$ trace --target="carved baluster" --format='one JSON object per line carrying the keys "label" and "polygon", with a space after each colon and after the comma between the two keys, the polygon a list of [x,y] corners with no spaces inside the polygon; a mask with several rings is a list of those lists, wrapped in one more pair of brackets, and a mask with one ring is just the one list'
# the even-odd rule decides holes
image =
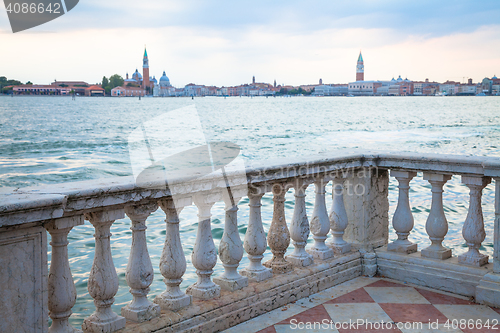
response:
{"label": "carved baluster", "polygon": [[272,188],[274,205],[273,214],[271,225],[268,234],[267,241],[274,257],[270,260],[264,263],[264,266],[271,268],[274,274],[279,274],[288,272],[293,269],[292,264],[285,260],[284,255],[286,252],[290,243],[290,234],[286,222],[284,205],[285,199],[285,195],[287,191],[286,184],[282,183],[274,184]]}
{"label": "carved baluster", "polygon": [[348,219],[343,199],[344,185],[345,178],[336,176],[333,180],[332,193],[333,199],[331,211],[329,216],[331,232],[332,232],[333,238],[332,242],[330,244],[334,252],[340,254],[348,253],[351,249],[351,244],[346,242],[343,238],[344,232],[347,227],[348,223]]}
{"label": "carved baluster", "polygon": [[494,234],[494,266],[493,270],[495,274],[500,274],[500,178],[495,178],[495,211]]}
{"label": "carved baluster", "polygon": [[314,245],[307,251],[315,258],[324,260],[333,257],[335,252],[325,244],[328,233],[330,230],[330,224],[325,201],[325,187],[328,181],[323,177],[319,177],[315,182],[315,203],[310,224],[314,240]]}
{"label": "carved baluster", "polygon": [[488,256],[479,252],[479,249],[486,236],[484,227],[483,214],[481,204],[482,189],[491,182],[491,178],[487,177],[482,177],[462,176],[462,181],[470,190],[470,200],[468,213],[463,226],[462,234],[467,243],[469,250],[464,254],[458,256],[458,263],[476,266],[481,266],[488,263]]}
{"label": "carved baluster", "polygon": [[227,192],[227,195],[224,195],[225,207],[225,223],[224,232],[219,245],[219,255],[224,267],[224,273],[219,277],[214,277],[214,282],[226,290],[233,291],[241,289],[248,286],[248,278],[242,276],[236,271],[243,256],[243,246],[239,235],[238,228],[237,213],[238,209],[237,204],[241,198],[236,198]]}
{"label": "carved baluster", "polygon": [[51,333],[63,333],[82,332],[74,328],[69,324],[68,320],[72,313],[71,309],[75,305],[77,295],[68,260],[67,238],[70,231],[75,226],[84,224],[83,216],[76,216],[74,217],[62,218],[51,221],[44,226],[50,234],[52,239],[50,244],[52,248],[52,253],[51,262],[48,280],[48,301],[49,315],[52,320],[52,324],[48,331]]}
{"label": "carved baluster", "polygon": [[442,197],[443,187],[446,182],[451,179],[451,175],[427,173],[424,172],[424,180],[428,180],[432,187],[432,198],[431,209],[426,224],[426,231],[432,243],[428,248],[421,250],[421,255],[425,257],[444,260],[452,256],[452,250],[445,247],[441,244],[448,231],[448,224],[444,213]]}
{"label": "carved baluster", "polygon": [[261,262],[264,253],[267,247],[267,243],[265,234],[262,223],[261,212],[261,199],[264,193],[249,192],[248,196],[249,198],[249,221],[247,230],[245,234],[244,244],[244,248],[247,253],[250,262],[248,266],[241,271],[241,275],[248,277],[249,280],[255,282],[259,282],[272,277],[272,271],[268,268],[264,267]]}
{"label": "carved baluster", "polygon": [[417,245],[408,240],[409,235],[414,226],[414,221],[409,202],[409,191],[410,187],[409,184],[412,178],[416,176],[416,172],[400,171],[391,170],[391,175],[397,179],[399,183],[399,192],[397,208],[393,216],[393,226],[396,232],[398,239],[389,244],[387,248],[390,251],[400,252],[409,254],[417,251]]}
{"label": "carved baluster", "polygon": [[85,218],[95,227],[95,254],[92,268],[90,274],[88,284],[88,290],[90,295],[94,300],[96,311],[90,316],[84,320],[82,327],[84,332],[113,332],[122,328],[125,326],[126,319],[116,314],[111,310],[111,306],[114,302],[114,297],[118,291],[119,283],[118,278],[113,261],[111,252],[110,239],[111,235],[110,228],[115,220],[124,218],[124,210],[108,210],[110,211],[94,212],[85,214]]}
{"label": "carved baluster", "polygon": [[194,248],[192,254],[192,260],[193,266],[197,269],[198,281],[187,289],[187,293],[197,298],[204,299],[210,299],[219,297],[221,288],[210,279],[213,272],[213,268],[216,264],[217,260],[217,256],[211,232],[211,208],[216,201],[209,201],[207,196],[201,195],[196,195],[193,200],[199,211],[198,215],[199,219],[198,230]]}
{"label": "carved baluster", "polygon": [[160,260],[160,271],[163,276],[166,287],[166,291],[156,297],[154,302],[159,305],[164,309],[176,311],[191,304],[192,297],[186,294],[180,290],[180,285],[182,281],[182,277],[186,270],[186,262],[180,237],[179,226],[179,214],[185,206],[191,205],[191,198],[180,199],[175,201],[171,198],[159,200],[159,205],[166,215],[166,231],[165,242]]}
{"label": "carved baluster", "polygon": [[295,202],[293,218],[290,228],[290,235],[294,245],[294,252],[285,258],[295,266],[304,267],[313,264],[313,257],[305,251],[305,248],[310,231],[309,226],[306,209],[305,192],[309,184],[308,184],[301,178],[297,178],[294,185],[295,193]]}
{"label": "carved baluster", "polygon": [[160,315],[160,307],[146,299],[149,292],[149,287],[153,281],[154,277],[154,272],[147,247],[146,234],[146,220],[152,212],[157,211],[158,205],[155,203],[145,205],[131,206],[125,207],[125,212],[131,220],[132,240],[131,249],[126,271],[126,279],[127,283],[130,288],[130,292],[133,296],[133,300],[127,305],[121,309],[122,316],[129,320],[136,322],[142,322],[151,319]]}

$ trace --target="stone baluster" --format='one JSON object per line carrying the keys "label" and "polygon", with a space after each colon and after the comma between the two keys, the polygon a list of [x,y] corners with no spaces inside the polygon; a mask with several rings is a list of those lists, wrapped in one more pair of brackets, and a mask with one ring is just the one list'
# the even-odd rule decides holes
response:
{"label": "stone baluster", "polygon": [[[493,257],[494,255],[493,271],[488,273],[483,276],[476,288],[475,297],[475,302],[488,305],[495,307],[499,307],[500,293],[500,261],[499,263],[500,255],[500,178],[495,177],[495,211],[494,234],[494,244]],[[469,214],[470,212],[470,205],[469,207]]]}
{"label": "stone baluster", "polygon": [[142,322],[151,319],[160,315],[160,306],[151,302],[147,298],[149,291],[149,287],[153,281],[154,277],[154,272],[147,247],[146,234],[146,220],[152,212],[156,211],[158,207],[157,203],[125,207],[125,212],[131,221],[132,238],[132,242],[129,259],[126,271],[126,279],[127,283],[130,288],[130,292],[133,296],[133,300],[127,305],[121,309],[122,316],[129,320],[136,322]]}
{"label": "stone baluster", "polygon": [[483,214],[481,204],[482,191],[491,181],[491,177],[484,177],[462,176],[462,181],[470,190],[470,199],[468,213],[463,226],[462,234],[469,248],[468,252],[458,256],[458,262],[462,264],[477,266],[481,266],[488,263],[488,256],[479,252],[479,249],[486,236],[484,227]]}
{"label": "stone baluster", "polygon": [[493,270],[495,274],[500,274],[500,178],[495,178],[495,210],[494,233],[494,266]]}
{"label": "stone baluster", "polygon": [[445,216],[443,206],[443,199],[442,195],[443,191],[443,187],[446,182],[451,179],[451,175],[428,173],[424,172],[423,176],[424,180],[428,180],[432,187],[432,200],[430,212],[426,224],[426,231],[432,243],[428,248],[421,250],[421,256],[431,258],[444,260],[451,257],[452,253],[451,249],[444,247],[442,243],[448,231],[448,223]]}
{"label": "stone baluster", "polygon": [[95,227],[95,254],[93,263],[88,282],[88,290],[90,295],[94,300],[96,311],[90,316],[85,319],[82,326],[84,332],[101,333],[113,332],[124,327],[126,322],[125,318],[117,315],[111,310],[111,306],[114,302],[114,297],[118,291],[119,283],[118,278],[113,261],[111,252],[110,239],[111,235],[110,228],[115,220],[124,218],[124,211],[120,209],[97,212],[86,213],[85,217]]}
{"label": "stone baluster", "polygon": [[416,176],[416,172],[391,170],[391,175],[397,179],[399,183],[399,192],[397,208],[394,214],[392,223],[398,237],[398,239],[388,244],[387,250],[409,254],[417,251],[417,244],[413,243],[408,240],[409,235],[414,226],[414,221],[409,202],[409,191],[410,187],[409,184],[412,178]]}
{"label": "stone baluster", "polygon": [[264,266],[271,268],[274,274],[286,273],[292,270],[293,268],[291,263],[285,260],[284,256],[290,243],[290,234],[286,222],[284,205],[285,199],[285,195],[287,191],[287,184],[283,183],[277,183],[272,186],[273,200],[274,204],[272,221],[268,233],[267,241],[274,257],[270,260],[264,263]]}
{"label": "stone baluster", "polygon": [[332,195],[333,198],[331,211],[329,217],[331,231],[333,236],[333,240],[330,244],[334,252],[338,254],[343,254],[349,252],[351,249],[351,244],[346,242],[343,238],[344,232],[348,224],[348,219],[344,203],[343,195],[344,189],[344,183],[346,175],[342,175],[341,177],[337,176],[333,178]]}
{"label": "stone baluster", "polygon": [[237,216],[238,207],[237,204],[241,198],[233,197],[232,192],[225,192],[224,198],[225,206],[225,223],[224,232],[219,245],[219,255],[224,267],[224,273],[220,276],[213,279],[215,283],[219,285],[222,289],[232,291],[238,290],[248,286],[248,278],[240,275],[237,271],[237,268],[243,256],[243,246],[239,236]]}
{"label": "stone baluster", "polygon": [[179,214],[185,206],[191,205],[191,198],[186,198],[175,200],[171,198],[159,200],[159,205],[166,215],[166,232],[165,241],[160,261],[160,271],[164,279],[166,286],[166,291],[159,295],[154,300],[155,303],[160,305],[161,308],[172,311],[176,311],[191,304],[192,297],[181,291],[180,286],[184,274],[186,270],[186,261],[180,237],[179,226],[180,221]]}
{"label": "stone baluster", "polygon": [[83,216],[76,216],[72,217],[56,219],[44,225],[46,229],[50,234],[52,239],[50,244],[52,248],[52,253],[51,262],[48,280],[48,301],[49,315],[52,320],[52,324],[48,331],[51,333],[72,333],[81,331],[74,328],[69,324],[68,320],[72,313],[71,309],[75,305],[77,295],[68,260],[68,235],[72,228],[75,226],[84,224]]}
{"label": "stone baluster", "polygon": [[305,248],[310,231],[306,209],[305,192],[309,184],[302,178],[297,178],[294,183],[295,197],[295,203],[293,216],[290,228],[290,236],[293,241],[294,249],[293,253],[287,256],[286,259],[294,265],[301,267],[310,266],[313,262],[313,256],[306,252]]}
{"label": "stone baluster", "polygon": [[268,279],[272,277],[272,271],[268,268],[264,267],[261,262],[264,253],[267,247],[267,243],[265,234],[262,223],[261,210],[261,200],[264,192],[259,192],[249,191],[248,195],[249,199],[249,221],[244,240],[244,248],[248,255],[249,265],[241,271],[241,275],[248,277],[249,281],[258,282]]}
{"label": "stone baluster", "polygon": [[315,181],[315,203],[310,224],[311,231],[313,234],[314,243],[308,252],[316,259],[320,259],[324,260],[333,257],[335,252],[325,244],[328,233],[330,230],[330,225],[325,199],[325,187],[328,181],[322,176]]}
{"label": "stone baluster", "polygon": [[211,208],[217,199],[210,200],[209,195],[198,194],[194,196],[193,200],[199,211],[198,216],[199,220],[197,236],[192,254],[192,260],[193,266],[197,269],[198,281],[187,289],[187,293],[197,298],[204,299],[210,299],[219,297],[221,288],[210,279],[213,272],[213,268],[216,264],[217,260],[217,256],[215,247],[211,232]]}

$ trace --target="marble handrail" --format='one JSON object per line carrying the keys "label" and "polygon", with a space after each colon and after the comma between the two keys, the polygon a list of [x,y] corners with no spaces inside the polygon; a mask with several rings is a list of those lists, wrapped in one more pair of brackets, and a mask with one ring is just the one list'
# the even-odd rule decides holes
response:
{"label": "marble handrail", "polygon": [[[119,177],[14,189],[0,192],[0,227],[37,222],[42,223],[52,219],[82,214],[88,211],[149,201],[155,201],[175,195],[183,195],[226,187],[225,182],[221,178],[207,176],[202,179],[192,180],[181,178],[169,180],[169,190],[156,188],[153,182],[151,188],[136,185],[134,177]],[[239,184],[246,184],[247,179],[249,184],[256,184],[294,178],[299,175],[308,176],[360,167],[375,167],[389,169],[399,169],[411,171],[426,171],[452,174],[500,177],[500,162],[499,158],[468,156],[405,153],[383,153],[360,151],[356,153],[340,151],[334,153],[278,160],[252,164],[246,167],[247,178]],[[238,185],[237,176],[232,185]],[[226,173],[231,178],[231,172]]]}
{"label": "marble handrail", "polygon": [[[432,204],[426,228],[433,245],[421,251],[423,257],[445,260],[451,256],[451,250],[441,246],[448,228],[442,205],[442,187],[453,175],[461,175],[463,183],[470,187],[470,205],[463,233],[470,250],[458,258],[461,264],[480,266],[488,262],[488,258],[478,250],[485,236],[481,206],[481,192],[493,176],[497,187],[497,216],[495,227],[495,273],[499,273],[498,250],[498,185],[500,177],[500,160],[492,158],[426,154],[361,152],[353,153],[339,152],[332,156],[324,155],[248,166],[244,175],[228,172],[225,177],[210,175],[193,180],[183,178],[169,179],[168,188],[161,187],[163,179],[156,179],[145,185],[138,186],[132,177],[128,177],[35,187],[5,191],[0,194],[0,232],[13,227],[29,227],[43,225],[52,236],[53,260],[48,281],[49,294],[48,299],[50,316],[53,320],[50,332],[75,332],[68,322],[76,297],[67,255],[67,235],[72,228],[82,223],[84,216],[95,228],[95,257],[87,286],[96,306],[95,312],[85,320],[82,327],[85,332],[113,332],[124,327],[126,321],[143,322],[160,315],[160,309],[177,311],[190,305],[194,299],[208,300],[219,297],[222,289],[233,292],[247,286],[249,282],[260,282],[270,278],[275,274],[285,274],[297,267],[309,266],[316,260],[323,260],[351,251],[351,244],[343,238],[349,222],[344,202],[345,180],[357,170],[374,168],[391,171],[399,183],[399,201],[392,222],[399,239],[388,245],[388,250],[408,254],[417,251],[417,244],[410,243],[408,236],[413,227],[408,191],[411,179],[420,171],[432,186]],[[123,308],[121,317],[110,310],[118,289],[118,280],[110,250],[111,235],[110,228],[115,220],[123,218],[127,214],[132,222],[132,245],[126,277],[132,296],[131,302]],[[146,299],[154,272],[145,241],[146,218],[159,207],[165,212],[167,232],[159,269],[165,278],[166,290],[152,302]],[[184,207],[194,203],[198,209],[198,231],[192,254],[192,262],[199,279],[183,293],[179,288],[186,267],[179,235],[179,215]],[[211,232],[211,208],[218,200],[226,203],[226,223],[218,252],[226,270],[222,276],[211,277],[218,258]],[[238,234],[237,204],[243,196],[249,196],[250,216],[243,246]],[[272,221],[266,240],[262,225],[260,200],[265,193],[273,193],[274,209]],[[287,223],[284,209],[285,195],[292,187],[295,193],[295,205],[293,219]],[[306,209],[305,190],[313,182],[316,189],[315,208],[309,221]],[[325,203],[325,185],[332,180],[332,209],[327,213]],[[238,273],[237,269],[245,248],[251,263]],[[267,244],[271,249],[274,258],[262,264],[262,260]],[[311,231],[314,237],[315,245],[305,249]],[[332,229],[333,241],[325,245],[328,229]],[[365,254],[365,259],[373,266],[373,254]],[[294,252],[285,257],[291,241],[294,247]],[[230,183],[232,190],[230,197],[224,191]]]}

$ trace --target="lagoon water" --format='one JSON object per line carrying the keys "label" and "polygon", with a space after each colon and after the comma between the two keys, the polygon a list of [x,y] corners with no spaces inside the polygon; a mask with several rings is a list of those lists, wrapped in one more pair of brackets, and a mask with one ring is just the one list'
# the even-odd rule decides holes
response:
{"label": "lagoon water", "polygon": [[[79,98],[72,100],[68,97],[17,97],[0,97],[0,189],[128,175],[132,174],[127,141],[130,134],[140,123],[185,106],[196,105],[207,140],[232,141],[240,146],[243,159],[248,162],[286,157],[300,156],[343,149],[367,149],[441,153],[500,157],[500,97],[332,97],[254,98],[242,97],[222,98],[210,97],[190,99],[183,98]],[[72,323],[77,325],[94,310],[93,302],[87,291],[87,282],[92,263],[94,247],[93,228],[87,221],[84,226],[74,227],[69,236],[70,263],[78,293],[77,303],[73,309]],[[443,244],[453,249],[455,255],[462,253],[467,249],[460,232],[468,209],[468,190],[455,175],[445,186],[444,201],[446,215],[449,222],[449,232]],[[117,313],[131,299],[125,279],[125,273],[131,241],[130,220],[124,219],[114,223],[112,227],[112,246],[113,258],[120,281],[120,288],[113,308]],[[419,243],[419,250],[429,244],[425,229],[425,223],[430,207],[430,186],[420,175],[411,182],[411,203],[416,225],[409,239]],[[155,275],[150,294],[151,299],[165,289],[158,266],[165,235],[164,213],[159,209],[148,220],[147,240]],[[181,236],[188,265],[182,288],[187,287],[197,279],[190,259],[197,228],[196,206],[184,208],[181,214]],[[487,236],[482,249],[484,253],[492,255],[493,249],[494,189],[491,183],[483,192],[483,207]],[[223,232],[224,208],[222,202],[213,206],[212,232],[217,247]],[[243,199],[239,205],[239,229],[243,240],[248,218],[248,199]],[[266,194],[263,199],[263,218],[265,231],[269,228],[272,215],[272,197]],[[390,187],[390,217],[395,210],[397,199],[397,182],[391,178]],[[293,194],[290,190],[286,198],[286,217],[289,222],[293,213]],[[309,215],[314,201],[313,186],[309,186],[307,194]],[[215,268],[214,277],[223,271],[220,260]],[[240,267],[246,266],[248,262],[245,256]],[[331,205],[331,197],[327,198],[327,206]],[[272,255],[267,251],[265,261]]]}

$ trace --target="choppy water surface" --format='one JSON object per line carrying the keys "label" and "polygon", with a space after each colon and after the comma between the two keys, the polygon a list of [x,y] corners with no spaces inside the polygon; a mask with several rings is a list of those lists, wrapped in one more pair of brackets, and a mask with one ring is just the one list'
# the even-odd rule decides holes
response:
{"label": "choppy water surface", "polygon": [[[79,98],[74,101],[63,97],[0,97],[0,187],[17,187],[109,177],[131,175],[131,169],[126,138],[141,122],[181,107],[195,104],[208,139],[232,141],[242,147],[242,155],[246,161],[307,155],[341,149],[352,148],[442,153],[500,157],[500,97],[429,97],[301,98],[201,98],[193,100],[184,98],[132,98]],[[78,298],[72,318],[73,324],[80,324],[94,309],[93,302],[87,291],[87,282],[92,263],[94,247],[93,228],[88,222],[83,226],[75,227],[70,234],[70,263],[77,288]],[[444,202],[450,229],[444,244],[454,249],[454,255],[464,252],[466,248],[461,233],[468,206],[468,191],[456,176],[445,185]],[[120,279],[120,288],[113,308],[116,312],[131,299],[125,279],[125,273],[131,242],[130,220],[124,219],[112,225],[112,249],[114,262]],[[422,248],[429,244],[424,226],[429,211],[431,195],[429,184],[421,179],[421,173],[411,184],[411,203],[416,225],[410,237]],[[155,271],[155,279],[151,287],[150,297],[154,297],[165,289],[158,266],[165,235],[164,214],[159,210],[148,219],[148,246]],[[188,265],[182,286],[186,287],[194,282],[197,276],[189,260],[196,235],[196,207],[184,208],[181,214],[181,236]],[[482,251],[492,256],[493,248],[494,191],[491,183],[483,192],[483,206],[487,235]],[[222,203],[217,203],[213,208],[212,232],[217,247],[223,232],[224,208]],[[240,233],[243,240],[248,218],[248,199],[243,199],[239,206]],[[267,232],[272,215],[272,197],[266,194],[263,199],[263,213],[264,227]],[[395,210],[397,198],[397,183],[391,178],[390,189],[390,217]],[[286,215],[289,222],[293,213],[293,192],[287,194]],[[309,186],[307,195],[309,214],[314,200],[313,186]],[[215,275],[221,274],[222,266],[220,261],[215,268]],[[244,258],[241,265],[245,266],[248,260]],[[332,204],[329,196],[326,204]]]}

